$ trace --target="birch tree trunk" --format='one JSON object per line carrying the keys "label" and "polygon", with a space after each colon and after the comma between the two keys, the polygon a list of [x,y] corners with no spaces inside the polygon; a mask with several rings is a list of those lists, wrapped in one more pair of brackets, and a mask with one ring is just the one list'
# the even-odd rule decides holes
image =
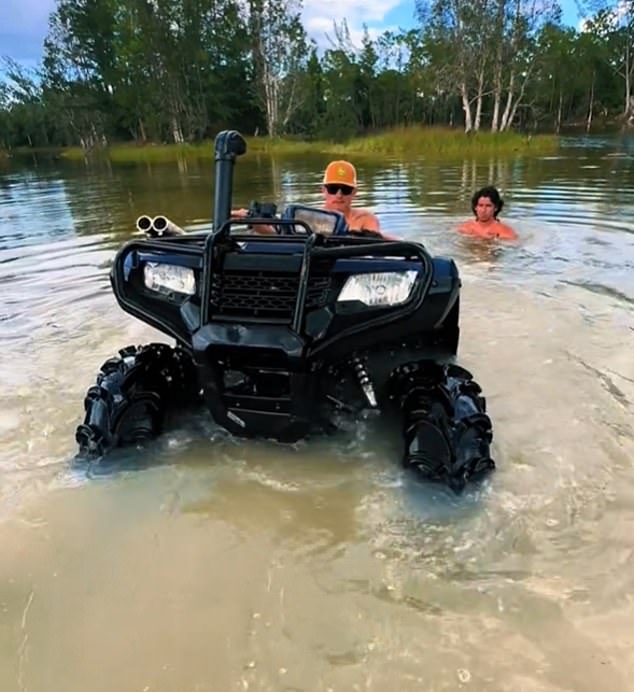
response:
{"label": "birch tree trunk", "polygon": [[513,102],[513,95],[515,83],[515,71],[514,68],[511,72],[507,88],[507,96],[505,108],[501,120],[499,131],[506,131],[510,125]]}
{"label": "birch tree trunk", "polygon": [[305,31],[301,23],[299,10],[301,6],[296,0],[248,0],[249,19],[248,23],[252,38],[258,96],[264,111],[269,137],[279,136],[297,109],[300,100],[297,93],[297,85],[300,75],[300,68],[305,65],[308,58],[308,46]]}
{"label": "birch tree trunk", "polygon": [[462,102],[462,105],[465,117],[465,132],[468,133],[473,130],[473,121],[471,108],[471,104],[469,99],[468,90],[466,82],[462,82],[461,85],[460,90]]}
{"label": "birch tree trunk", "polygon": [[494,80],[493,107],[491,125],[491,132],[498,132],[499,128],[500,113],[502,93],[502,76],[501,57],[500,59],[500,63],[496,64]]}
{"label": "birch tree trunk", "polygon": [[494,61],[493,94],[493,107],[491,125],[491,132],[498,132],[499,126],[502,95],[503,52],[505,36],[504,35],[504,19],[506,7],[506,0],[498,0],[496,16],[494,39],[496,43],[495,57]]}
{"label": "birch tree trunk", "polygon": [[560,88],[558,106],[555,125],[555,131],[558,135],[561,129],[563,110],[563,92]]}
{"label": "birch tree trunk", "polygon": [[172,136],[174,143],[178,144],[182,144],[184,141],[184,139],[180,123],[177,115],[173,110],[170,121]]}
{"label": "birch tree trunk", "polygon": [[593,72],[590,91],[589,100],[588,113],[586,121],[586,132],[589,133],[590,131],[593,118],[594,99],[595,79],[597,73]]}
{"label": "birch tree trunk", "polygon": [[484,72],[484,67],[481,67],[478,77],[478,84],[476,102],[476,108],[473,128],[475,132],[478,132],[480,128],[482,111],[484,91],[484,81],[485,77]]}
{"label": "birch tree trunk", "polygon": [[[624,115],[627,117],[633,115],[632,108],[632,101],[634,97],[632,93],[632,80],[634,77],[634,48],[629,39],[630,38],[634,41],[634,30],[630,36],[628,31],[624,54],[624,71],[625,89],[625,102]],[[632,19],[632,23],[634,24],[634,19]],[[633,12],[634,10],[629,10]]]}

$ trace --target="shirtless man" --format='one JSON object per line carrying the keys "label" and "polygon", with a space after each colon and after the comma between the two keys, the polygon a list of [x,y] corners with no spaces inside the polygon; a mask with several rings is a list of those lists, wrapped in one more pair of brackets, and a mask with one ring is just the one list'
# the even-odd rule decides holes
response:
{"label": "shirtless man", "polygon": [[472,197],[471,205],[476,219],[467,221],[459,226],[458,231],[467,235],[488,239],[496,238],[514,240],[518,238],[517,233],[509,226],[499,221],[497,217],[504,205],[503,201],[495,187],[489,186],[477,191]]}
{"label": "shirtless man", "polygon": [[357,180],[356,169],[349,161],[337,160],[329,163],[325,170],[322,183],[322,192],[324,199],[324,209],[342,213],[350,230],[355,231],[367,231],[381,235],[379,220],[376,215],[365,209],[353,208],[352,202],[357,192]]}
{"label": "shirtless man", "polygon": [[[324,199],[324,209],[341,213],[344,217],[350,231],[363,231],[387,239],[397,239],[396,237],[380,231],[380,223],[378,217],[367,209],[353,208],[352,202],[357,192],[357,176],[355,167],[349,161],[337,160],[329,163],[325,170],[321,188]],[[253,229],[259,233],[270,234],[278,232],[273,226],[259,225]],[[232,218],[244,218],[248,216],[248,210],[240,209],[232,211]]]}

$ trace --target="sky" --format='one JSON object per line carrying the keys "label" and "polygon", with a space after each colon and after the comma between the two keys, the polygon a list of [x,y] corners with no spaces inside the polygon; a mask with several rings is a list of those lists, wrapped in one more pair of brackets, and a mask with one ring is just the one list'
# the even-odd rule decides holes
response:
{"label": "sky", "polygon": [[[353,43],[360,45],[363,23],[367,24],[371,36],[377,35],[388,29],[410,28],[414,22],[414,0],[345,0],[304,0],[304,23],[310,37],[314,38],[321,47],[329,45],[325,34],[332,35],[333,20],[347,19]],[[35,66],[41,60],[43,41],[47,31],[48,17],[56,5],[56,0],[0,0],[0,57],[8,56],[29,68]],[[576,26],[579,20],[575,0],[561,0],[566,24]]]}

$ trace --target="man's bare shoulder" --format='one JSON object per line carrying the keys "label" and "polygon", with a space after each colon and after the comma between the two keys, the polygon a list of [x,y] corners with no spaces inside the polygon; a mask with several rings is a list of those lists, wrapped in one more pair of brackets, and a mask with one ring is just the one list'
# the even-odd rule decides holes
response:
{"label": "man's bare shoulder", "polygon": [[494,237],[495,233],[491,227],[484,226],[473,220],[468,220],[459,225],[457,230],[461,233],[468,235],[485,238],[490,237]]}
{"label": "man's bare shoulder", "polygon": [[474,229],[475,221],[467,220],[458,225],[457,230],[462,233],[472,233],[476,230]]}
{"label": "man's bare shoulder", "polygon": [[373,213],[366,209],[352,209],[348,222],[351,230],[359,230],[380,231],[380,223],[378,217]]}
{"label": "man's bare shoulder", "polygon": [[469,220],[459,225],[457,230],[464,234],[482,238],[518,239],[517,233],[509,226],[499,221],[485,225],[481,224],[474,220]]}
{"label": "man's bare shoulder", "polygon": [[499,238],[506,239],[511,239],[513,240],[518,238],[518,235],[513,228],[508,225],[501,222],[498,222],[497,234]]}

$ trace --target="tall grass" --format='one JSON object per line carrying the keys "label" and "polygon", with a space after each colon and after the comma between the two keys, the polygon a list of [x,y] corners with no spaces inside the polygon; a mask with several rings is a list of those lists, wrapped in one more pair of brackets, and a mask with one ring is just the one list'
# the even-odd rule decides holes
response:
{"label": "tall grass", "polygon": [[[447,158],[496,154],[503,155],[521,154],[534,155],[557,151],[559,139],[553,135],[528,136],[513,132],[496,133],[484,132],[468,135],[457,129],[413,126],[396,128],[372,135],[358,137],[339,143],[324,140],[276,139],[265,137],[246,137],[248,154],[306,155],[313,154],[380,156]],[[105,157],[114,162],[169,162],[179,159],[212,159],[214,152],[212,140],[193,144],[171,145],[141,145],[128,144],[114,145],[104,149],[97,149],[87,153],[79,148],[63,149],[61,156],[68,159],[80,159],[86,156]]]}
{"label": "tall grass", "polygon": [[344,145],[344,153],[395,155],[402,156],[451,157],[497,153],[502,154],[527,153],[541,154],[554,151],[558,148],[558,137],[549,135],[529,136],[514,132],[493,133],[489,132],[481,132],[470,134],[450,128],[428,128],[418,126],[396,128],[387,132],[352,140]]}

